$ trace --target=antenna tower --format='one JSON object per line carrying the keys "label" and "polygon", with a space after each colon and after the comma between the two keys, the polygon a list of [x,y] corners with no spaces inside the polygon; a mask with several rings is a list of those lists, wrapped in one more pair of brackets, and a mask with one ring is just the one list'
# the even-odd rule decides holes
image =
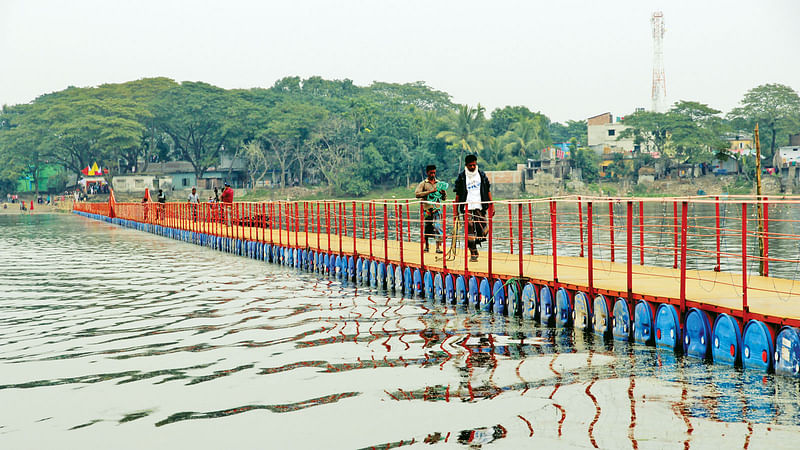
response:
{"label": "antenna tower", "polygon": [[652,111],[661,113],[665,112],[666,89],[665,80],[665,75],[663,61],[663,38],[665,30],[663,12],[657,11],[652,14],[651,20],[653,37],[653,67],[652,90],[651,96],[652,102]]}

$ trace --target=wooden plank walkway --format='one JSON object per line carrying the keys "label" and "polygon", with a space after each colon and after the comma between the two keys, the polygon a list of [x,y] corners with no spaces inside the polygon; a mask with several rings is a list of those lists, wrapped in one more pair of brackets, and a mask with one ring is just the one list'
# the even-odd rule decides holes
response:
{"label": "wooden plank walkway", "polygon": [[[749,313],[760,315],[772,322],[781,322],[785,319],[800,324],[800,281],[752,275],[747,279]],[[704,270],[687,270],[686,295],[687,307],[710,305],[736,316],[742,316],[742,273]],[[633,297],[680,304],[680,269],[633,264]],[[353,238],[344,236],[335,235],[331,235],[329,244],[327,234],[292,232],[272,230],[274,244],[341,253],[349,255],[354,253]],[[593,260],[593,282],[595,291],[614,296],[627,296],[627,264],[623,263]],[[588,258],[558,255],[558,284],[588,292]],[[224,227],[217,224],[189,223],[188,228],[201,232],[212,230],[219,235],[242,239],[255,239],[269,243],[270,229],[239,226]],[[535,283],[553,285],[552,256],[527,255],[523,256],[523,276]],[[473,274],[486,277],[489,272],[488,251],[480,251],[479,262],[470,262],[465,268],[463,248],[459,248],[455,259],[446,261],[447,272],[457,274]],[[519,255],[493,252],[492,265],[492,277],[506,279],[519,276]],[[384,240],[373,240],[371,256],[375,259],[396,264],[401,261],[400,243],[395,240],[388,240],[388,255],[384,250]],[[421,267],[420,242],[402,242],[402,263],[414,267]],[[424,254],[424,267],[429,270],[441,272],[444,266],[441,255],[432,252]],[[362,257],[370,257],[370,239],[356,238],[355,253]]]}

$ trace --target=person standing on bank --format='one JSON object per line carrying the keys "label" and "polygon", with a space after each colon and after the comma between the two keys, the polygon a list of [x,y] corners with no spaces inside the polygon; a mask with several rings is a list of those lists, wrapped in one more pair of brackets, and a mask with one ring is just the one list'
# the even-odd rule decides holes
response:
{"label": "person standing on bank", "polygon": [[490,189],[490,183],[485,173],[478,169],[476,155],[468,155],[465,159],[465,170],[460,173],[455,182],[454,190],[456,194],[455,203],[463,202],[467,205],[459,205],[459,212],[468,214],[468,246],[471,256],[470,261],[474,262],[478,261],[477,242],[483,242],[487,229],[487,217],[493,217],[495,212]]}
{"label": "person standing on bank", "polygon": [[436,253],[442,253],[441,245],[442,241],[441,212],[441,208],[440,203],[446,200],[446,191],[437,187],[438,182],[436,178],[436,165],[427,165],[426,170],[427,178],[418,185],[415,191],[416,198],[424,200],[424,228],[425,242],[424,251],[429,252],[429,238],[434,237],[436,244]]}
{"label": "person standing on bank", "polygon": [[199,202],[200,204],[199,197],[196,187],[192,187],[191,192],[188,197],[188,202],[190,205],[193,222],[197,222],[198,214]]}
{"label": "person standing on bank", "polygon": [[157,219],[162,221],[165,217],[165,210],[166,196],[162,189],[159,189],[157,198],[158,208],[158,215]]}

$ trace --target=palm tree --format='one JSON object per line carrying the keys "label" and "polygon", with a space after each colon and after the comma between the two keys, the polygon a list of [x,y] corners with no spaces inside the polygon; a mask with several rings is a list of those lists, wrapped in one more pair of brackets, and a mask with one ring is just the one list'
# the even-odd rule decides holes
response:
{"label": "palm tree", "polygon": [[482,132],[485,108],[479,104],[475,108],[465,105],[460,105],[454,130],[443,131],[437,134],[437,138],[445,140],[449,144],[449,148],[459,151],[459,165],[463,162],[465,153],[478,153],[483,147],[480,137]]}
{"label": "palm tree", "polygon": [[534,155],[536,151],[546,146],[545,140],[541,138],[544,128],[539,118],[523,118],[518,122],[514,123],[509,131],[504,134],[505,148],[506,152],[524,162],[525,159]]}

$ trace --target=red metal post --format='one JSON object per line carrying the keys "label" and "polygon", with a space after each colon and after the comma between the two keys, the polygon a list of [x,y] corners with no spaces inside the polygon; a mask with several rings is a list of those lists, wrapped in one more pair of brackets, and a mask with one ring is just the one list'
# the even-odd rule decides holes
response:
{"label": "red metal post", "polygon": [[352,207],[353,234],[353,260],[357,259],[358,254],[357,249],[357,227],[356,206],[355,201],[353,201],[351,205]]}
{"label": "red metal post", "polygon": [[283,214],[281,201],[276,204],[276,208],[278,212],[278,219],[277,223],[278,233],[278,242],[281,247],[283,244],[282,238],[283,232],[282,234],[283,224],[282,218]]}
{"label": "red metal post", "polygon": [[422,202],[420,202],[419,214],[420,234],[420,267],[421,265],[420,271],[424,274],[425,267],[424,266],[424,246],[425,242],[424,217],[424,207]]}
{"label": "red metal post", "polygon": [[747,204],[743,201],[742,206],[741,242],[742,248],[742,308],[743,314],[742,323],[746,324],[748,320],[749,308],[747,294]]}
{"label": "red metal post", "polygon": [[396,215],[397,227],[399,234],[397,237],[399,245],[400,257],[401,267],[405,266],[404,261],[404,252],[403,229],[403,206],[404,205],[400,204],[396,206],[398,209]]}
{"label": "red metal post", "polygon": [[687,246],[688,224],[687,216],[688,212],[688,204],[686,201],[682,201],[681,216],[681,258],[680,281],[680,301],[681,319],[685,317],[686,303],[686,290]]}
{"label": "red metal post", "polygon": [[587,249],[588,263],[587,267],[588,271],[589,296],[593,299],[594,297],[593,274],[593,214],[592,212],[593,204],[591,201],[587,203]]}
{"label": "red metal post", "polygon": [[342,255],[342,245],[343,229],[343,225],[347,225],[344,222],[345,218],[344,207],[344,202],[339,202],[338,228],[339,242],[339,254]]}
{"label": "red metal post", "polygon": [[534,228],[532,210],[532,203],[529,202],[528,205],[529,226],[530,238],[530,254],[534,256]]}
{"label": "red metal post", "polygon": [[518,219],[517,223],[518,227],[518,249],[519,271],[519,277],[522,278],[523,276],[523,249],[522,220],[522,205],[520,202],[518,205]]}
{"label": "red metal post", "polygon": [[487,214],[488,218],[488,278],[490,285],[492,284],[493,270],[492,264],[493,256],[493,217],[491,214]]}
{"label": "red metal post", "polygon": [[557,265],[557,207],[556,203],[553,199],[550,203],[551,229],[552,252],[553,264],[553,276],[554,286],[557,291],[558,278]]}
{"label": "red metal post", "polygon": [[769,221],[768,204],[765,196],[763,206],[764,230],[763,243],[764,241],[764,245],[763,276],[765,277],[769,276],[769,260],[768,256],[769,250],[769,232],[768,234],[769,226]]}
{"label": "red metal post", "polygon": [[578,196],[578,206],[579,226],[579,230],[580,252],[580,257],[584,257],[584,241],[583,222],[582,205],[581,198],[582,197]]}
{"label": "red metal post", "polygon": [[679,229],[678,222],[677,201],[673,201],[673,225],[674,247],[673,246],[674,254],[674,261],[673,268],[678,268],[678,249],[679,239],[678,235]]}
{"label": "red metal post", "polygon": [[[367,230],[366,219],[364,208],[364,204],[362,203],[361,203],[362,223],[362,239],[366,237],[365,235]],[[371,233],[370,235],[370,240],[371,238]],[[371,214],[371,209],[370,212]]]}
{"label": "red metal post", "polygon": [[632,281],[633,279],[632,269],[633,265],[632,259],[633,255],[633,201],[627,201],[627,217],[626,241],[627,253],[626,257],[627,273],[627,294],[629,303],[632,303],[633,297]]}
{"label": "red metal post", "polygon": [[299,249],[299,223],[300,225],[299,218],[299,202],[293,202],[293,210],[294,212],[293,217],[294,225],[293,223],[295,234],[295,246]]}
{"label": "red metal post", "polygon": [[[373,230],[374,226],[373,221],[375,215],[374,210],[374,205],[372,201],[370,201],[368,209],[369,211],[369,251],[370,261],[373,257]],[[362,206],[363,209],[363,203]]]}
{"label": "red metal post", "polygon": [[512,213],[512,205],[508,203],[508,207],[509,229],[509,248],[510,254],[514,254],[513,237],[514,239],[513,232],[513,225],[512,220],[513,222]]}
{"label": "red metal post", "polygon": [[[409,200],[406,200],[405,207],[406,213],[407,235],[407,239],[410,243],[411,241],[411,226],[410,213],[410,209]],[[402,206],[401,204],[401,208],[402,210]]]}
{"label": "red metal post", "polygon": [[643,201],[639,201],[639,236],[640,258],[640,265],[644,265],[644,210]]}
{"label": "red metal post", "polygon": [[316,214],[317,224],[316,228],[317,240],[317,251],[322,250],[321,245],[321,224],[320,203],[316,201]]}
{"label": "red metal post", "polygon": [[720,208],[719,199],[718,195],[715,199],[715,221],[716,251],[716,265],[714,270],[718,272],[721,270],[721,245],[720,232],[721,234],[720,225]]}
{"label": "red metal post", "polygon": [[329,203],[326,200],[325,204],[326,224],[327,242],[328,252],[330,255],[331,249],[331,236],[330,229],[331,225],[330,216],[330,212],[331,208]]}
{"label": "red metal post", "polygon": [[610,256],[611,262],[615,262],[615,238],[614,215],[614,208],[613,201],[609,201],[609,217],[610,239]]}
{"label": "red metal post", "polygon": [[468,245],[469,241],[469,231],[468,229],[469,221],[468,204],[464,204],[464,240],[464,258],[465,282],[468,282],[469,272],[468,265],[469,253],[469,249]]}
{"label": "red metal post", "polygon": [[447,217],[446,213],[447,209],[447,205],[442,203],[442,266],[443,274],[447,275]]}
{"label": "red metal post", "polygon": [[388,218],[388,205],[385,203],[383,204],[384,208],[383,214],[384,232],[384,262],[388,265],[389,261],[388,254],[388,237],[389,233]]}
{"label": "red metal post", "polygon": [[303,202],[304,208],[304,225],[305,241],[305,245],[307,249],[309,246],[309,230],[308,226],[309,220],[309,209],[308,202]]}

